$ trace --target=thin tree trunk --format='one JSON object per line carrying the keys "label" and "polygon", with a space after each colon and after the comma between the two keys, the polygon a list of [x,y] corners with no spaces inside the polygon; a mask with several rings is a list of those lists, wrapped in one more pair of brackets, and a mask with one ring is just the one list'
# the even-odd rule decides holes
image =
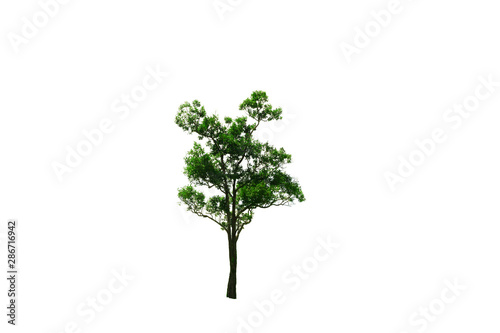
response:
{"label": "thin tree trunk", "polygon": [[229,248],[230,270],[229,279],[228,284],[226,297],[233,299],[236,299],[236,280],[237,282],[236,276],[237,258],[236,239],[231,237],[227,237],[229,238]]}

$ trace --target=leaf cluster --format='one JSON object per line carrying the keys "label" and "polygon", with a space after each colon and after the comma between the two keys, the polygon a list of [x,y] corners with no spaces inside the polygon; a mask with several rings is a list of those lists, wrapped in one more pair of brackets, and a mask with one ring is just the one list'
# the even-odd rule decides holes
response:
{"label": "leaf cluster", "polygon": [[[186,132],[197,135],[199,142],[195,142],[192,149],[186,155],[184,172],[190,184],[177,190],[180,202],[186,205],[188,211],[216,222],[232,238],[238,238],[242,229],[252,221],[255,209],[289,205],[296,201],[301,202],[305,200],[299,182],[285,172],[285,165],[292,162],[292,157],[282,148],[277,148],[266,142],[260,142],[252,136],[262,122],[281,120],[282,109],[272,107],[265,92],[256,90],[251,96],[243,101],[239,108],[246,115],[236,118],[226,117],[222,120],[215,114],[209,115],[199,101],[187,102],[181,105],[175,119],[175,123]],[[197,187],[217,188],[219,194],[207,198]]]}

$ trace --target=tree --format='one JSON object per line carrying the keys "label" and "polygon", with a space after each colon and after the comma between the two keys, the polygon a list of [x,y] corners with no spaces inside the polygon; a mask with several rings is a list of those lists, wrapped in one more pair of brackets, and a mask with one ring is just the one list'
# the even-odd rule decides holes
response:
{"label": "tree", "polygon": [[[177,190],[180,202],[186,205],[188,211],[217,223],[219,227],[227,233],[229,250],[230,270],[226,297],[236,299],[237,242],[242,231],[252,220],[256,209],[290,205],[297,200],[301,202],[305,200],[299,183],[284,171],[285,164],[291,163],[291,156],[282,148],[277,149],[267,142],[263,143],[254,138],[253,134],[261,123],[281,119],[282,108],[273,109],[265,92],[256,91],[238,107],[248,115],[233,119],[226,116],[222,122],[216,114],[209,116],[199,101],[187,102],[181,105],[175,119],[175,123],[186,132],[197,134],[199,142],[195,142],[193,147],[186,156],[184,173],[190,184]],[[215,188],[219,194],[207,198],[197,187]]]}

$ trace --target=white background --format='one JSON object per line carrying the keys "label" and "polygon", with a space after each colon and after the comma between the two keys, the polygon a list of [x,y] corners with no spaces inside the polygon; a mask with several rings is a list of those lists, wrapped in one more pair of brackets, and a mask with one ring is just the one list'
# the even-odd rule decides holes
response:
{"label": "white background", "polygon": [[[14,329],[6,324],[6,280],[0,282],[1,331],[60,333],[71,320],[84,332],[237,332],[238,316],[245,319],[256,310],[254,302],[268,299],[272,289],[285,290],[287,297],[254,332],[418,332],[408,321],[413,313],[441,295],[446,279],[456,279],[468,288],[427,327],[428,332],[493,332],[499,330],[499,190],[500,88],[454,131],[442,119],[445,110],[474,93],[480,75],[500,80],[498,3],[490,0],[460,1],[401,0],[402,11],[348,63],[340,48],[341,42],[353,43],[356,29],[373,20],[369,13],[387,8],[389,1],[288,1],[243,0],[220,18],[211,0],[182,1],[74,0],[60,7],[58,14],[16,53],[7,35],[21,32],[24,17],[30,18],[41,9],[36,0],[2,1],[1,5],[0,94],[0,219],[3,234],[9,217],[19,219],[19,269],[18,326]],[[199,99],[208,111],[230,116],[239,115],[238,105],[255,90],[266,90],[274,107],[281,106],[290,115],[287,121],[268,131],[266,137],[292,154],[294,163],[287,170],[299,179],[307,200],[290,208],[279,207],[257,212],[238,242],[238,300],[225,298],[229,267],[225,233],[212,223],[181,212],[175,190],[186,183],[182,159],[194,140],[173,123],[177,108],[183,102]],[[428,138],[435,127],[446,128],[449,138],[392,193],[383,174],[397,171],[399,155],[407,156],[416,148],[414,140]],[[95,129],[103,118],[111,118],[117,127],[60,183],[50,164],[65,161],[67,145],[74,147],[84,138],[81,131]],[[113,101],[143,81],[146,67],[158,65],[170,75],[123,121],[110,109]],[[338,239],[342,246],[293,292],[281,275],[310,256],[317,245],[316,237]],[[124,269],[135,278],[88,324],[76,312],[79,305],[106,288],[114,270]],[[5,239],[0,238],[2,270],[6,271]]]}

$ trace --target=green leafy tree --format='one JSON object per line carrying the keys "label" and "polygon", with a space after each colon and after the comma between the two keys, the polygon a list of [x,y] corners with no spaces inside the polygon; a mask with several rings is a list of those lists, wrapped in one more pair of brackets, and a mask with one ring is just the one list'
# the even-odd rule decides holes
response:
{"label": "green leafy tree", "polygon": [[[248,115],[233,119],[227,116],[221,121],[217,115],[207,115],[204,107],[196,100],[191,103],[187,102],[181,105],[175,119],[175,123],[188,133],[197,135],[199,142],[195,142],[193,147],[186,156],[184,173],[188,178],[190,184],[177,190],[180,202],[186,205],[187,210],[199,216],[214,221],[227,235],[229,248],[230,270],[226,297],[236,299],[237,242],[241,232],[253,220],[255,209],[289,205],[296,201],[301,202],[305,200],[299,183],[284,171],[285,164],[291,163],[291,155],[286,153],[283,148],[275,148],[267,142],[260,142],[252,136],[261,123],[282,119],[282,108],[273,109],[265,92],[256,91],[238,107]],[[197,187],[215,188],[219,194],[207,198]]]}

